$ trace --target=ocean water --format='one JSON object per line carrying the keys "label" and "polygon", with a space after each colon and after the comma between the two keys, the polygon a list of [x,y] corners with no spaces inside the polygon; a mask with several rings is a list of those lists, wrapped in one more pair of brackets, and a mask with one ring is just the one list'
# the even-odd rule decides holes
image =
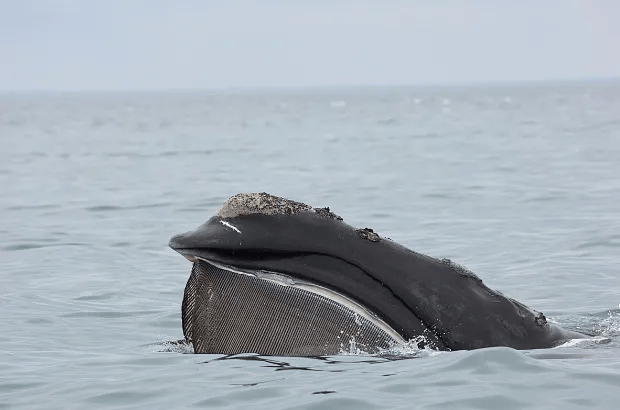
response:
{"label": "ocean water", "polygon": [[[352,88],[141,93],[3,93],[0,101],[0,408],[33,409],[167,408],[372,409],[526,409],[619,408],[620,395],[620,82],[511,85],[507,86]],[[321,207],[328,206],[353,226],[368,227],[418,252],[451,259],[472,269],[491,287],[530,306],[565,327],[588,332],[593,338],[551,349],[526,351],[501,348],[454,352],[402,349],[384,356],[346,355],[316,358],[198,355],[173,342],[182,338],[180,305],[191,264],[166,246],[171,235],[193,229],[208,219],[230,195],[247,192],[267,192]]]}

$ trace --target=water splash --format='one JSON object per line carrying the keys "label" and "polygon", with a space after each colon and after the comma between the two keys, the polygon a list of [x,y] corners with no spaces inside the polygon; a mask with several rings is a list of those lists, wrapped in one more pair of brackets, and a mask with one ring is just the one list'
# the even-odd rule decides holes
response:
{"label": "water splash", "polygon": [[399,359],[427,357],[445,353],[428,347],[428,340],[423,336],[415,337],[404,343],[395,343],[388,347],[373,353],[364,350],[364,347],[357,343],[354,336],[349,341],[348,345],[341,344],[341,349],[338,355],[347,356],[366,356],[390,359]]}
{"label": "water splash", "polygon": [[404,343],[399,344],[395,344],[386,349],[381,350],[378,354],[379,356],[389,358],[413,358],[435,356],[446,352],[441,351],[430,348],[428,341],[424,336],[417,336]]}
{"label": "water splash", "polygon": [[602,336],[611,338],[620,336],[620,309],[616,310],[608,311],[608,316],[604,319],[599,322],[594,330]]}
{"label": "water splash", "polygon": [[164,341],[150,345],[156,348],[155,352],[171,353],[194,354],[194,350],[192,344],[183,339],[176,341]]}
{"label": "water splash", "polygon": [[620,309],[616,309],[599,314],[595,314],[588,318],[582,318],[563,319],[559,324],[564,327],[573,330],[584,333],[590,337],[582,339],[572,339],[555,348],[575,347],[576,346],[588,349],[599,347],[602,345],[608,345],[608,347],[616,347],[620,346]]}

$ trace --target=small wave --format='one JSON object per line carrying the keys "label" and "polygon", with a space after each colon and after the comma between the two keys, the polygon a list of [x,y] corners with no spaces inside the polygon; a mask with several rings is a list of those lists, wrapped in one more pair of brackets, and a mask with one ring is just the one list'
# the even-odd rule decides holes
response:
{"label": "small wave", "polygon": [[123,248],[133,245],[129,242],[121,241],[122,242],[118,242],[112,243],[110,246],[112,247],[116,247]]}
{"label": "small wave", "polygon": [[427,133],[413,134],[409,135],[408,138],[417,140],[418,139],[432,139],[441,138],[445,136],[445,134],[441,134],[433,132],[425,132]]}
{"label": "small wave", "polygon": [[60,205],[54,204],[43,204],[29,205],[25,204],[23,205],[19,205],[6,207],[5,209],[8,210],[14,210],[18,211],[25,210],[39,210],[56,209],[60,208]]}
{"label": "small wave", "polygon": [[96,301],[107,300],[112,298],[117,294],[113,292],[103,292],[101,293],[94,293],[73,298],[73,300],[78,301]]}
{"label": "small wave", "polygon": [[612,120],[595,123],[589,124],[580,127],[568,128],[562,128],[563,131],[568,132],[584,132],[599,131],[607,129],[612,129],[616,127],[620,124],[620,120]]}
{"label": "small wave", "polygon": [[60,315],[61,317],[68,318],[93,318],[114,319],[118,319],[139,317],[149,315],[160,313],[159,311],[149,310],[143,311],[85,311],[68,313]]}
{"label": "small wave", "polygon": [[565,348],[570,347],[583,346],[585,345],[590,346],[593,344],[606,344],[611,342],[611,338],[607,337],[599,336],[595,336],[597,337],[593,337],[581,339],[572,339],[560,345],[553,348],[554,349]]}
{"label": "small wave", "polygon": [[108,211],[112,211],[124,209],[122,207],[114,206],[102,205],[104,206],[97,206],[89,207],[85,208],[85,210],[93,212]]}
{"label": "small wave", "polygon": [[85,208],[86,211],[95,212],[120,211],[118,210],[135,210],[140,209],[155,208],[166,207],[172,204],[168,202],[162,202],[160,203],[154,203],[146,204],[131,206],[125,206],[105,205],[93,206]]}
{"label": "small wave", "polygon": [[128,158],[132,159],[143,158],[173,157],[180,156],[208,156],[217,153],[228,152],[233,151],[238,152],[243,150],[241,149],[222,149],[218,151],[208,150],[196,150],[166,151],[154,153],[130,152],[117,152],[109,153],[104,156],[111,158]]}
{"label": "small wave", "polygon": [[83,246],[86,244],[78,243],[49,243],[45,244],[29,243],[19,243],[17,244],[9,245],[2,248],[2,250],[9,251],[16,251],[36,249],[48,247],[69,246]]}
{"label": "small wave", "polygon": [[592,248],[608,247],[609,248],[616,248],[620,247],[620,241],[616,238],[610,237],[606,240],[596,240],[586,241],[579,244],[573,249],[578,250],[582,250]]}
{"label": "small wave", "polygon": [[382,118],[377,120],[376,123],[379,125],[389,125],[396,124],[398,121],[398,119],[394,117],[385,117],[387,118]]}

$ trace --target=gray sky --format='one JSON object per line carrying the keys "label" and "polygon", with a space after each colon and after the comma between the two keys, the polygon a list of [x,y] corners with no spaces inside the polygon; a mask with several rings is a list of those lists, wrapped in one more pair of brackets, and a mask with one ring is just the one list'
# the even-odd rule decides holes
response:
{"label": "gray sky", "polygon": [[259,0],[253,1],[163,0],[0,0],[0,90],[186,89],[232,87],[457,83],[612,77],[620,77],[620,2],[616,0],[486,0],[457,1],[453,0]]}

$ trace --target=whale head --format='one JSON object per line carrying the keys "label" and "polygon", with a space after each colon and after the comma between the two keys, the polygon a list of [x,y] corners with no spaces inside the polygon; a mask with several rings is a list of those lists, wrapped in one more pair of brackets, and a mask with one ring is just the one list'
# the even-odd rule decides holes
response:
{"label": "whale head", "polygon": [[407,341],[414,341],[420,346],[443,350],[470,349],[493,346],[506,346],[525,349],[551,346],[574,335],[546,322],[544,315],[490,289],[472,272],[446,259],[440,260],[409,250],[367,228],[355,229],[328,208],[319,208],[264,193],[237,194],[227,200],[214,216],[195,230],[174,236],[168,244],[193,264],[182,302],[182,322],[185,338],[193,345],[195,353],[247,353],[312,356],[337,354],[344,351],[364,351],[372,354]]}

